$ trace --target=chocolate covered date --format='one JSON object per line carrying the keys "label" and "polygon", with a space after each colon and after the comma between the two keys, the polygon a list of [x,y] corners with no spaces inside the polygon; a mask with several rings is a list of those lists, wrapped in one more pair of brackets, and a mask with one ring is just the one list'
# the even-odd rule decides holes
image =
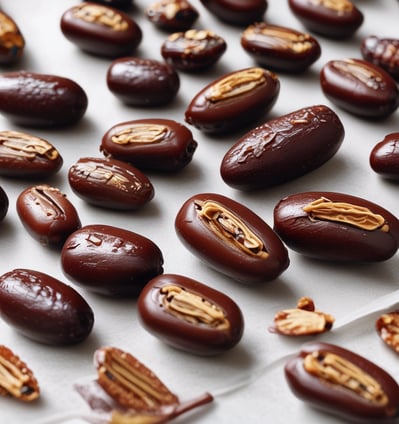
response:
{"label": "chocolate covered date", "polygon": [[42,184],[26,188],[18,197],[16,203],[16,209],[20,219],[25,228],[32,237],[37,240],[44,246],[61,246],[69,235],[81,227],[81,222],[77,211],[73,205],[64,194],[57,188]]}
{"label": "chocolate covered date", "polygon": [[23,54],[25,46],[25,40],[17,24],[13,18],[4,12],[0,10],[0,64],[5,65],[10,65],[18,62]]}
{"label": "chocolate covered date", "polygon": [[185,121],[202,131],[209,133],[225,133],[241,128],[265,116],[268,111],[274,106],[280,91],[280,82],[276,74],[267,70],[257,67],[251,67],[229,73],[217,79],[206,86],[195,95],[188,106],[185,113]]}
{"label": "chocolate covered date", "polygon": [[83,50],[95,55],[109,57],[119,57],[131,54],[138,46],[142,39],[142,31],[138,24],[128,15],[111,7],[101,5],[91,2],[84,2],[79,5],[74,6],[65,11],[61,18],[60,26],[63,34],[70,41]]}
{"label": "chocolate covered date", "polygon": [[316,169],[331,158],[338,150],[342,143],[345,133],[344,127],[336,113],[326,106],[318,105],[301,109],[269,121],[245,134],[228,150],[222,160],[220,171],[223,180],[232,187],[243,190],[248,190],[269,187],[294,179]]}
{"label": "chocolate covered date", "polygon": [[54,75],[43,74],[25,71],[14,71],[0,74],[0,113],[14,123],[18,125],[41,127],[50,127],[72,125],[79,121],[85,113],[88,105],[88,99],[86,93],[80,85],[70,79]]}
{"label": "chocolate covered date", "polygon": [[385,136],[383,140],[377,143],[371,150],[369,160],[371,168],[378,174],[385,178],[395,180],[399,180],[399,132],[391,133]]}
{"label": "chocolate covered date", "polygon": [[399,386],[389,373],[363,356],[342,347],[327,343],[318,342],[305,345],[297,355],[285,364],[285,374],[287,382],[294,395],[303,401],[308,403],[314,407],[349,421],[371,423],[393,422],[399,413]]}
{"label": "chocolate covered date", "polygon": [[268,24],[265,22],[257,22],[247,27],[241,36],[241,45],[246,52],[260,65],[278,72],[297,73],[303,72],[315,62],[321,56],[321,48],[319,43],[315,38],[308,34],[290,28]]}
{"label": "chocolate covered date", "polygon": [[0,223],[3,221],[8,211],[9,205],[9,201],[8,196],[4,189],[0,186]]}
{"label": "chocolate covered date", "polygon": [[382,207],[370,201],[351,195],[333,192],[304,192],[287,196],[278,202],[274,209],[274,229],[289,248],[307,256],[327,260],[345,262],[375,262],[387,260],[395,254],[398,248],[399,236],[399,220],[391,213]]}
{"label": "chocolate covered date", "polygon": [[74,193],[87,202],[96,206],[109,209],[122,210],[136,210],[142,207],[150,201],[154,195],[154,188],[148,177],[136,168],[125,162],[113,159],[85,157],[81,158],[70,167],[68,174],[68,181]]}
{"label": "chocolate covered date", "polygon": [[353,35],[363,23],[364,19],[363,13],[359,10],[353,2],[349,0],[289,0],[288,3],[291,10],[306,28],[311,31],[333,39],[342,39],[347,38]]}
{"label": "chocolate covered date", "polygon": [[152,279],[143,289],[138,299],[138,312],[140,321],[144,328],[156,337],[173,347],[199,355],[215,355],[226,351],[234,347],[241,339],[244,329],[244,321],[242,313],[238,305],[228,296],[204,284],[184,276],[173,274],[163,274]]}
{"label": "chocolate covered date", "polygon": [[399,91],[395,80],[386,72],[381,68],[367,61],[359,59],[346,59],[342,60],[331,60],[324,65],[320,73],[320,82],[322,90],[326,97],[334,104],[350,113],[362,117],[372,119],[383,119],[395,112],[399,105]]}
{"label": "chocolate covered date", "polygon": [[10,131],[0,131],[0,175],[8,177],[25,178],[44,178],[52,175],[59,171],[63,163],[63,158],[55,147],[50,143],[42,138],[22,132],[9,130]]}
{"label": "chocolate covered date", "polygon": [[74,289],[68,285],[49,275],[38,271],[27,269],[16,269],[1,275],[0,280],[0,315],[2,319],[26,337],[45,344],[64,345],[76,344],[87,338],[91,332],[94,322],[94,313],[83,297]]}
{"label": "chocolate covered date", "polygon": [[110,65],[108,69],[106,79],[108,88],[118,99],[127,104],[133,106],[149,107],[154,106],[161,106],[171,102],[176,96],[180,87],[180,79],[175,69],[170,65],[162,61],[132,57],[125,57],[114,60]]}
{"label": "chocolate covered date", "polygon": [[61,262],[63,270],[66,276],[78,284],[92,291],[113,296],[137,296],[148,281],[163,272],[163,256],[157,245],[147,238],[134,232],[117,227],[106,225],[87,225],[71,234],[64,244],[61,254]]}
{"label": "chocolate covered date", "polygon": [[256,21],[262,21],[265,13],[267,9],[268,3],[266,0],[248,0],[244,1],[230,0],[200,0],[204,7],[218,18],[223,21],[230,24],[240,26],[248,25]]}
{"label": "chocolate covered date", "polygon": [[149,170],[175,172],[180,170],[190,163],[197,148],[197,143],[193,138],[192,132],[185,126],[173,120],[165,119],[139,119],[120,123],[113,126],[103,136],[100,149],[106,156],[125,161],[142,170]]}
{"label": "chocolate covered date", "polygon": [[279,238],[269,225],[247,207],[225,196],[211,193],[203,193],[192,196],[184,203],[178,212],[175,221],[175,229],[180,240],[190,251],[204,262],[218,271],[236,280],[246,283],[260,283],[277,278],[289,265],[289,259],[287,250]]}

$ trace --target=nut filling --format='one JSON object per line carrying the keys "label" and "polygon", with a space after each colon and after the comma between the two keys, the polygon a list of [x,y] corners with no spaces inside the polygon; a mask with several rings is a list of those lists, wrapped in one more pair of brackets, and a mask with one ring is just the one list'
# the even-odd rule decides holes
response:
{"label": "nut filling", "polygon": [[387,405],[389,400],[387,395],[383,390],[379,383],[371,376],[349,361],[333,353],[321,351],[316,351],[307,355],[304,359],[304,367],[307,372],[319,378],[324,382],[353,392],[372,404],[383,406]]}
{"label": "nut filling", "polygon": [[242,95],[249,92],[266,83],[265,72],[262,68],[250,68],[233,74],[226,77],[216,83],[211,87],[206,95],[206,99],[211,102],[215,103],[234,97]]}
{"label": "nut filling", "polygon": [[219,238],[233,244],[245,253],[249,255],[258,257],[264,259],[270,257],[263,243],[240,219],[217,202],[209,201],[200,202],[196,200],[195,205],[198,216],[202,219]]}
{"label": "nut filling", "polygon": [[163,287],[160,292],[163,296],[162,299],[162,303],[166,311],[176,317],[192,324],[204,325],[221,330],[227,330],[231,326],[222,309],[202,297],[177,286],[172,285]]}
{"label": "nut filling", "polygon": [[344,202],[333,202],[323,197],[312,202],[304,207],[303,210],[308,213],[311,220],[324,220],[328,221],[341,222],[352,225],[363,230],[372,231],[379,229],[384,232],[388,232],[390,227],[383,216],[372,212],[368,208]]}
{"label": "nut filling", "polygon": [[74,16],[77,18],[87,22],[105,26],[115,31],[126,31],[128,28],[128,24],[119,13],[116,12],[109,8],[98,5],[84,5],[74,9]]}
{"label": "nut filling", "polygon": [[168,127],[162,125],[150,124],[152,125],[146,124],[148,125],[138,125],[132,126],[121,131],[112,136],[111,141],[116,144],[123,145],[138,143],[153,144],[158,143],[167,138],[169,131]]}
{"label": "nut filling", "polygon": [[24,40],[17,27],[13,21],[8,17],[4,14],[0,12],[0,32],[1,44],[8,49],[12,49],[12,48],[16,47],[20,49],[24,48],[25,44]]}
{"label": "nut filling", "polygon": [[346,0],[311,0],[311,2],[315,5],[320,5],[332,10],[336,11],[339,14],[350,13],[354,8],[353,4],[350,1]]}

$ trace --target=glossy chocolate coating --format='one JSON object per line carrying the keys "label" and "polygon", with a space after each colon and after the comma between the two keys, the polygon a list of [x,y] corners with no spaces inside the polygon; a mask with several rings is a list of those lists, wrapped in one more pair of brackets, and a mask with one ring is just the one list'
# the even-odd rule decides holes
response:
{"label": "glossy chocolate coating", "polygon": [[224,39],[211,31],[191,29],[185,32],[172,33],[161,46],[161,53],[166,62],[170,64],[179,70],[189,72],[195,72],[202,71],[214,65],[226,51],[227,45]]}
{"label": "glossy chocolate coating", "polygon": [[382,177],[394,180],[399,180],[399,132],[386,135],[383,140],[376,144],[371,151],[369,159],[371,168]]}
{"label": "glossy chocolate coating", "polygon": [[399,79],[399,38],[383,38],[372,35],[363,39],[360,50],[363,58],[382,68],[398,81]]}
{"label": "glossy chocolate coating", "polygon": [[240,26],[248,25],[256,21],[262,21],[265,13],[267,9],[268,3],[266,0],[244,0],[246,1],[238,0],[200,0],[204,7],[218,18],[223,21],[230,24]]}
{"label": "glossy chocolate coating", "polygon": [[[221,353],[233,348],[241,339],[244,329],[244,318],[238,305],[228,296],[204,284],[182,275],[170,274],[163,274],[153,279],[145,286],[140,295],[137,302],[139,320],[145,329],[164,342],[176,348],[198,355],[213,355]],[[177,313],[173,303],[178,290],[182,290],[184,294],[193,295],[184,297],[187,302],[192,301],[193,312],[186,315]],[[206,311],[207,306],[210,311],[217,309],[217,317],[210,318]],[[204,310],[194,304],[200,300]],[[167,290],[171,287],[176,290],[173,295]]]}
{"label": "glossy chocolate coating", "polygon": [[128,162],[139,169],[146,170],[173,172],[179,171],[191,162],[198,143],[193,138],[191,131],[185,126],[173,120],[165,119],[142,119],[119,123],[110,128],[103,136],[100,150],[107,156]]}
{"label": "glossy chocolate coating", "polygon": [[63,158],[55,147],[45,139],[29,134],[16,131],[0,131],[0,176],[23,178],[46,178],[58,172],[62,166],[63,162]]}
{"label": "glossy chocolate coating", "polygon": [[45,273],[27,269],[16,269],[1,275],[0,280],[0,317],[24,336],[45,344],[64,345],[76,344],[86,339],[91,332],[94,322],[94,313],[83,297],[72,287]]}
{"label": "glossy chocolate coating", "polygon": [[[325,260],[344,262],[374,262],[387,260],[395,254],[398,248],[399,236],[399,220],[391,213],[382,207],[370,201],[354,196],[342,193],[330,192],[304,192],[287,196],[278,202],[274,209],[274,229],[288,247],[304,255]],[[303,208],[320,199],[326,199],[333,202],[344,204],[340,209],[333,208],[329,210],[329,217],[323,218],[316,216],[316,210],[306,212]],[[375,214],[382,220],[381,225],[366,229],[367,220],[377,218]],[[346,222],[334,220],[341,213]],[[358,211],[351,212],[352,206],[358,207]],[[367,210],[360,211],[360,207]],[[355,225],[356,220],[359,225]]]}
{"label": "glossy chocolate coating", "polygon": [[260,283],[275,279],[289,266],[289,259],[287,250],[279,238],[266,222],[244,205],[222,195],[210,193],[203,193],[192,196],[184,203],[178,212],[175,221],[175,227],[178,237],[188,250],[214,269],[234,279],[244,283]]}
{"label": "glossy chocolate coating", "polygon": [[116,8],[123,10],[129,10],[133,5],[133,0],[90,0],[94,3],[96,3],[111,7]]}
{"label": "glossy chocolate coating", "polygon": [[78,284],[94,292],[112,296],[137,296],[148,281],[163,272],[163,256],[158,246],[149,239],[137,233],[125,229],[107,225],[86,225],[69,236],[64,245],[61,254],[61,262],[63,270],[66,276]]}
{"label": "glossy chocolate coating", "polygon": [[[288,361],[285,366],[285,374],[288,385],[296,397],[310,404],[314,407],[353,422],[375,423],[396,422],[396,418],[399,413],[399,386],[389,373],[363,356],[342,347],[327,343],[315,342],[306,344],[296,356]],[[311,354],[318,355],[334,354],[353,365],[366,375],[370,376],[380,387],[380,390],[386,395],[386,402],[369,401],[354,389],[346,388],[339,384],[333,384],[307,371],[304,365],[305,358]],[[373,391],[369,395],[374,396]],[[359,382],[354,379],[354,383]]]}
{"label": "glossy chocolate coating", "polygon": [[80,159],[71,166],[68,173],[68,181],[74,193],[87,202],[99,207],[118,210],[135,210],[141,208],[154,198],[154,187],[148,178],[140,170],[125,162],[114,159],[88,157],[80,158]]}
{"label": "glossy chocolate coating", "polygon": [[105,6],[90,2],[84,2],[80,5],[77,5],[70,8],[62,15],[60,25],[62,32],[67,39],[83,50],[98,56],[113,57],[119,57],[131,54],[139,45],[142,39],[142,31],[138,24],[128,15],[111,7]]}
{"label": "glossy chocolate coating", "polygon": [[330,109],[323,105],[319,105],[304,108],[269,121],[244,135],[231,147],[222,159],[221,168],[221,176],[227,184],[237,189],[248,190],[270,187],[293,179],[305,174],[317,168],[330,159],[337,151],[341,145],[345,134],[344,128],[338,116]]}
{"label": "glossy chocolate coating", "polygon": [[354,3],[348,0],[344,0],[336,2],[330,2],[323,0],[319,2],[315,2],[308,0],[288,0],[289,7],[294,14],[308,30],[333,39],[344,39],[353,35],[363,23],[364,19],[363,13],[358,9]]}
{"label": "glossy chocolate coating", "polygon": [[10,65],[14,64],[19,61],[24,52],[25,44],[25,40],[17,24],[13,18],[4,12],[0,10],[0,65]]}
{"label": "glossy chocolate coating", "polygon": [[20,219],[25,228],[32,237],[37,240],[44,246],[50,245],[55,246],[61,246],[69,235],[81,227],[81,222],[77,211],[73,205],[64,194],[57,188],[46,185],[38,185],[25,189],[18,197],[16,203],[16,209]]}
{"label": "glossy chocolate coating", "polygon": [[158,0],[151,4],[146,11],[147,18],[158,28],[169,32],[182,31],[190,29],[199,17],[199,12],[188,0]]}
{"label": "glossy chocolate coating", "polygon": [[125,57],[113,61],[109,67],[107,73],[107,86],[112,93],[123,102],[129,105],[147,107],[164,105],[172,101],[176,96],[180,87],[180,79],[175,69],[169,64],[156,60],[137,58],[139,57]]}
{"label": "glossy chocolate coating", "polygon": [[264,22],[257,22],[247,27],[241,36],[241,44],[244,50],[260,65],[278,72],[299,73],[304,71],[320,58],[321,52],[321,48],[319,43],[315,38],[308,34],[286,27],[271,25]]}
{"label": "glossy chocolate coating", "polygon": [[16,71],[0,74],[0,113],[17,125],[40,127],[50,127],[72,125],[79,121],[85,113],[88,105],[88,99],[86,94],[80,85],[70,79],[54,75],[42,74],[25,71]]}
{"label": "glossy chocolate coating", "polygon": [[244,127],[250,123],[264,117],[274,105],[280,92],[280,82],[276,74],[264,69],[255,66],[226,74],[207,85],[196,94],[188,106],[185,113],[185,121],[202,131],[215,134],[230,132]]}
{"label": "glossy chocolate coating", "polygon": [[339,107],[355,115],[371,119],[382,119],[392,114],[399,107],[399,91],[395,80],[386,72],[381,68],[367,61],[359,59],[345,59],[343,60],[331,60],[324,65],[320,73],[320,81],[323,92],[329,100]]}
{"label": "glossy chocolate coating", "polygon": [[8,211],[9,205],[9,201],[8,196],[4,189],[0,186],[0,221],[1,223],[4,219]]}

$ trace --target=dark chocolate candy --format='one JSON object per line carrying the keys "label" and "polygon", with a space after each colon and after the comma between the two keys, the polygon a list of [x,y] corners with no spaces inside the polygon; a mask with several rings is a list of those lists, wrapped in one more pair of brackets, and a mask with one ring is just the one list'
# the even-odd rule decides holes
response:
{"label": "dark chocolate candy", "polygon": [[188,0],[157,0],[152,5],[147,8],[146,13],[147,18],[157,27],[168,32],[183,31],[190,29],[199,17],[199,12]]}
{"label": "dark chocolate candy", "polygon": [[201,193],[193,196],[186,201],[179,210],[175,220],[175,226],[178,237],[187,248],[191,252],[214,269],[236,280],[246,283],[260,283],[275,279],[289,266],[289,259],[287,250],[279,238],[269,225],[247,207],[222,195],[210,193]]}
{"label": "dark chocolate candy", "polygon": [[112,93],[123,102],[132,106],[160,106],[171,102],[176,96],[180,87],[180,79],[175,69],[169,64],[156,60],[133,57],[125,57],[113,61],[109,67],[107,73],[107,86]]}
{"label": "dark chocolate candy", "polygon": [[[129,10],[133,5],[134,1],[132,0],[90,0],[94,3],[96,3],[111,7],[116,8],[123,10]],[[85,2],[84,0],[82,1]]]}
{"label": "dark chocolate candy", "polygon": [[3,320],[27,337],[42,343],[58,345],[67,345],[79,343],[88,337],[92,330],[94,319],[93,311],[85,300],[75,289],[53,277],[44,273],[28,269],[16,269],[1,275],[0,280],[0,315]]}
{"label": "dark chocolate candy", "polygon": [[396,82],[390,75],[381,68],[367,61],[359,59],[345,59],[343,60],[331,60],[324,65],[320,73],[320,79],[321,87],[326,97],[337,106],[355,115],[371,119],[382,119],[392,114],[399,107],[399,91]]}
{"label": "dark chocolate candy", "polygon": [[50,245],[55,246],[61,246],[69,235],[81,227],[81,222],[77,211],[73,205],[59,189],[48,185],[38,185],[25,189],[18,197],[16,203],[16,209],[20,219],[25,228],[32,237],[37,240],[44,246]]}
{"label": "dark chocolate candy", "polygon": [[61,257],[62,269],[66,276],[78,284],[94,292],[117,297],[124,296],[137,296],[148,281],[163,272],[163,256],[157,245],[149,239],[139,234],[125,229],[107,225],[87,225],[71,234],[62,248]]}
{"label": "dark chocolate candy", "polygon": [[382,68],[398,81],[399,79],[399,38],[383,38],[372,35],[363,39],[360,50],[363,58]]}
{"label": "dark chocolate candy", "polygon": [[241,190],[249,190],[269,187],[291,180],[307,173],[319,167],[333,156],[341,146],[345,133],[344,128],[338,116],[330,109],[323,105],[319,105],[304,108],[269,121],[245,134],[228,151],[221,162],[221,176],[228,185]]}
{"label": "dark chocolate candy", "polygon": [[353,422],[376,423],[395,422],[399,412],[399,385],[389,373],[370,360],[354,352],[339,346],[327,343],[316,342],[305,345],[297,355],[285,364],[285,375],[288,384],[295,396],[314,407]]}
{"label": "dark chocolate candy", "polygon": [[3,11],[0,11],[0,64],[5,65],[10,65],[18,62],[23,54],[25,46],[25,40],[17,24],[14,19]]}
{"label": "dark chocolate candy", "polygon": [[52,175],[59,171],[63,164],[63,160],[57,149],[50,143],[42,138],[29,134],[10,130],[0,132],[0,175],[8,177],[27,178],[44,178]]}
{"label": "dark chocolate candy", "polygon": [[173,274],[163,274],[151,280],[143,289],[138,300],[138,312],[140,321],[146,330],[164,342],[176,348],[198,355],[213,355],[221,353],[233,348],[241,339],[244,329],[244,318],[238,305],[228,296],[204,284],[184,276]]}
{"label": "dark chocolate candy", "polygon": [[196,94],[188,106],[185,113],[185,121],[202,131],[210,133],[225,133],[241,128],[265,116],[274,105],[280,92],[280,82],[276,74],[267,70],[257,67],[251,67],[229,73],[217,79],[206,86]]}
{"label": "dark chocolate candy", "polygon": [[61,18],[60,26],[63,34],[70,41],[83,50],[99,56],[112,57],[118,57],[131,54],[138,46],[142,39],[142,31],[138,24],[128,15],[116,9],[90,2],[83,2],[82,4],[74,6],[65,11]]}
{"label": "dark chocolate candy", "polygon": [[382,177],[394,180],[399,180],[399,132],[391,133],[385,136],[384,139],[376,144],[371,151],[369,159],[371,168]]}
{"label": "dark chocolate candy", "polygon": [[247,0],[243,1],[239,0],[200,0],[204,7],[218,18],[223,21],[230,24],[240,26],[248,25],[256,21],[262,21],[265,13],[267,9],[268,3],[266,0]]}
{"label": "dark chocolate candy", "polygon": [[140,119],[117,124],[110,128],[103,136],[100,150],[107,156],[128,162],[139,169],[160,171],[175,172],[180,170],[190,163],[197,147],[197,143],[193,138],[191,131],[185,126],[175,121],[167,119]]}
{"label": "dark chocolate candy", "polygon": [[170,64],[175,68],[182,71],[191,72],[195,72],[202,71],[209,68],[219,60],[226,50],[227,45],[224,39],[212,31],[206,30],[191,29],[184,32],[176,32],[170,35],[161,46],[161,53],[166,62]]}
{"label": "dark chocolate candy", "polygon": [[18,125],[41,127],[65,126],[74,124],[82,118],[86,111],[88,103],[87,95],[80,85],[70,79],[54,75],[41,74],[25,71],[16,71],[0,74],[0,113],[13,122]]}
{"label": "dark chocolate candy", "polygon": [[291,10],[294,14],[308,30],[322,35],[329,38],[336,39],[342,39],[347,38],[353,35],[363,23],[364,19],[363,14],[352,1],[348,0],[329,1],[329,0],[312,1],[308,0],[289,0],[288,3]]}
{"label": "dark chocolate candy", "polygon": [[317,40],[309,34],[295,30],[291,28],[267,24],[266,22],[257,22],[247,27],[241,36],[241,44],[244,50],[260,65],[272,70],[290,73],[299,73],[304,71],[314,63],[321,56],[321,47]]}
{"label": "dark chocolate candy", "polygon": [[86,157],[80,159],[70,167],[68,174],[69,183],[74,193],[87,202],[99,207],[118,210],[135,210],[141,208],[154,198],[154,188],[148,177],[139,170],[128,163],[114,159]]}
{"label": "dark chocolate candy", "polygon": [[287,196],[278,202],[274,209],[274,229],[279,235],[288,247],[304,255],[325,260],[345,262],[374,262],[387,260],[395,254],[398,248],[399,236],[399,220],[391,213],[382,207],[370,201],[351,195],[333,192],[304,192]]}
{"label": "dark chocolate candy", "polygon": [[9,201],[8,196],[4,189],[0,186],[0,221],[1,223],[4,219],[8,211],[9,205]]}

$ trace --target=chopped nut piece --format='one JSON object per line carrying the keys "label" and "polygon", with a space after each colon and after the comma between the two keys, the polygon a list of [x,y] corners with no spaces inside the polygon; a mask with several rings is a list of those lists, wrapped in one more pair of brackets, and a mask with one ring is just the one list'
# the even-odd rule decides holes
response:
{"label": "chopped nut piece", "polygon": [[399,353],[399,312],[397,311],[384,314],[379,317],[376,322],[376,329],[382,340],[390,347],[398,353]]}

